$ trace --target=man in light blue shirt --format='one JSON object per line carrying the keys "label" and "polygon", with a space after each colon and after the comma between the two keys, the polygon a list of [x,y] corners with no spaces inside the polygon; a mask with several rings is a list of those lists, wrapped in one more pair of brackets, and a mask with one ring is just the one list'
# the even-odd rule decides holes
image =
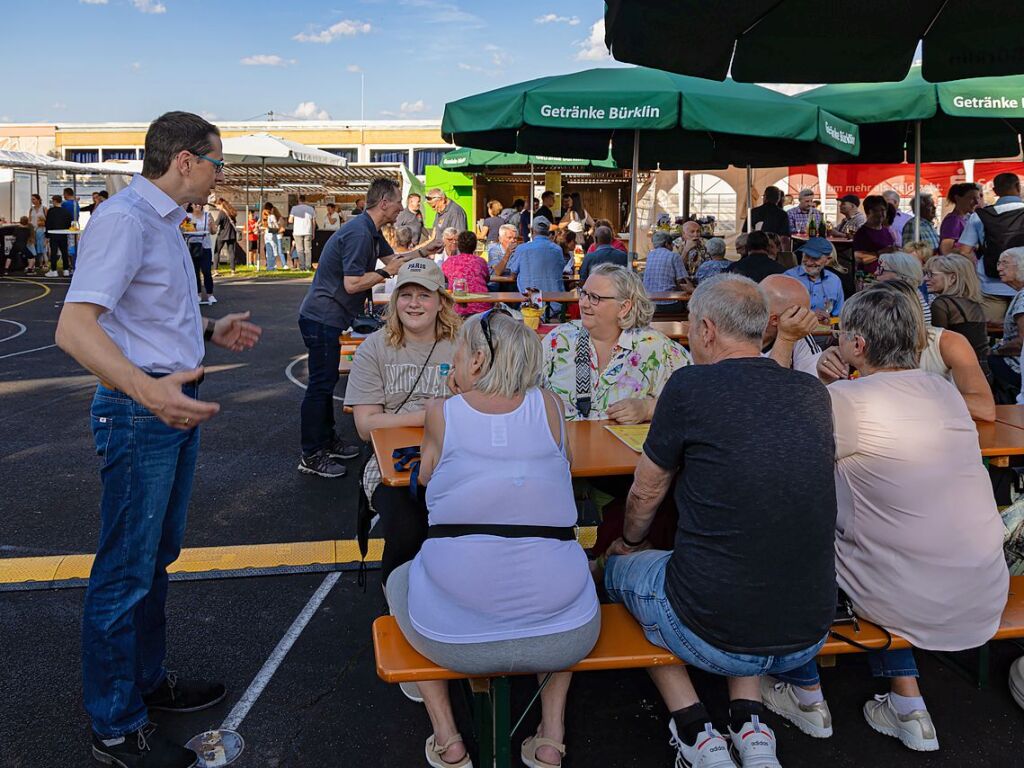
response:
{"label": "man in light blue shirt", "polygon": [[147,131],[143,172],[96,211],[82,236],[76,270],[56,329],[56,344],[100,379],[90,411],[95,448],[102,458],[101,535],[85,598],[82,634],[83,700],[92,722],[92,755],[103,762],[118,765],[148,764],[184,768],[195,764],[198,755],[155,732],[147,711],[190,712],[212,706],[225,697],[225,685],[169,674],[165,668],[167,568],[180,554],[199,445],[199,425],[219,412],[219,404],[198,400],[205,340],[236,352],[253,347],[262,332],[244,313],[228,315],[215,322],[200,316],[192,261],[179,228],[185,203],[203,203],[218,180],[222,181],[222,146],[218,129],[197,115],[176,111],[159,117]]}
{"label": "man in light blue shirt", "polygon": [[[532,241],[520,244],[513,253],[507,265],[507,271],[517,275],[517,287],[522,293],[529,289],[539,289],[543,294],[564,292],[563,271],[565,260],[562,249],[549,239],[550,222],[545,216],[535,216],[531,226],[534,237]],[[549,303],[550,314],[561,312],[561,306],[556,303]]]}
{"label": "man in light blue shirt", "polygon": [[810,310],[821,316],[838,317],[843,306],[844,295],[840,277],[825,268],[831,260],[834,252],[833,245],[825,238],[815,237],[808,240],[804,245],[797,249],[797,253],[801,254],[801,264],[783,273],[800,281],[810,294]]}
{"label": "man in light blue shirt", "polygon": [[[518,231],[515,225],[508,223],[500,226],[498,242],[492,243],[487,247],[488,266],[492,275],[501,273],[496,271],[499,265],[505,266],[503,262],[507,264],[509,251],[518,240]],[[494,292],[501,291],[504,285],[494,282],[488,282],[488,290]]]}
{"label": "man in light blue shirt", "polygon": [[[978,257],[978,250],[985,242],[985,231],[980,216],[976,212],[971,214],[959,239],[958,252],[976,261],[976,270],[981,284],[983,296],[982,303],[988,322],[1002,322],[1011,298],[1015,295],[1016,291],[998,278],[987,275],[984,268],[984,260]],[[993,181],[994,192],[999,196],[992,209],[994,213],[999,214],[1019,209],[1024,207],[1020,192],[1020,180],[1016,174],[1008,173],[998,175]]]}

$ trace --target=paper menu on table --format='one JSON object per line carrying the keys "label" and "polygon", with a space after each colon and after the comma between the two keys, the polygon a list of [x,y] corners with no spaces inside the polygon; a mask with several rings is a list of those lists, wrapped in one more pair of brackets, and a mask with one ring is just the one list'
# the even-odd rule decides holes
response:
{"label": "paper menu on table", "polygon": [[606,425],[605,428],[631,449],[638,453],[642,452],[643,445],[646,439],[650,429],[650,424],[644,424],[640,425]]}

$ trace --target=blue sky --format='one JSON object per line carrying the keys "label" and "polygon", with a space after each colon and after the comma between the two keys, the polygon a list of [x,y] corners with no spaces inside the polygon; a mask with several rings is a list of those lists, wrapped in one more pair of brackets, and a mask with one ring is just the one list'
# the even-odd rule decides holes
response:
{"label": "blue sky", "polygon": [[515,3],[480,0],[320,0],[43,0],[39,2],[5,3],[4,29],[32,31],[24,35],[5,34],[2,52],[10,78],[0,106],[0,122],[67,122],[146,121],[169,109],[187,109],[221,121],[255,118],[269,111],[285,117],[358,119],[360,115],[360,69],[365,75],[365,119],[440,118],[446,101],[526,79],[613,64],[603,48],[602,0],[525,0]]}

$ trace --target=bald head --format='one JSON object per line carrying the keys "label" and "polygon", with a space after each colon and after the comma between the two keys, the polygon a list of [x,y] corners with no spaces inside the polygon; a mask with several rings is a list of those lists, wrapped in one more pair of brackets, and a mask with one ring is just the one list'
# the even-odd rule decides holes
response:
{"label": "bald head", "polygon": [[796,278],[780,274],[766,276],[759,284],[764,295],[770,315],[781,315],[788,307],[799,306],[810,309],[810,296],[805,286]]}

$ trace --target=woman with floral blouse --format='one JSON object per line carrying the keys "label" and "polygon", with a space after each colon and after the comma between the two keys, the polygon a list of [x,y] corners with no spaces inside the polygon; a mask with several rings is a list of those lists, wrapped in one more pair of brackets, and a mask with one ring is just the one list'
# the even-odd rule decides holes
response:
{"label": "woman with floral blouse", "polygon": [[[544,384],[564,401],[567,420],[610,419],[627,425],[650,421],[658,396],[673,371],[691,362],[688,351],[649,326],[655,310],[638,275],[620,266],[604,264],[595,267],[579,293],[580,321],[560,325],[548,333],[544,340]],[[576,354],[579,343],[588,344],[587,364],[589,383],[578,392]],[[580,401],[590,397],[589,413],[581,413]]]}

